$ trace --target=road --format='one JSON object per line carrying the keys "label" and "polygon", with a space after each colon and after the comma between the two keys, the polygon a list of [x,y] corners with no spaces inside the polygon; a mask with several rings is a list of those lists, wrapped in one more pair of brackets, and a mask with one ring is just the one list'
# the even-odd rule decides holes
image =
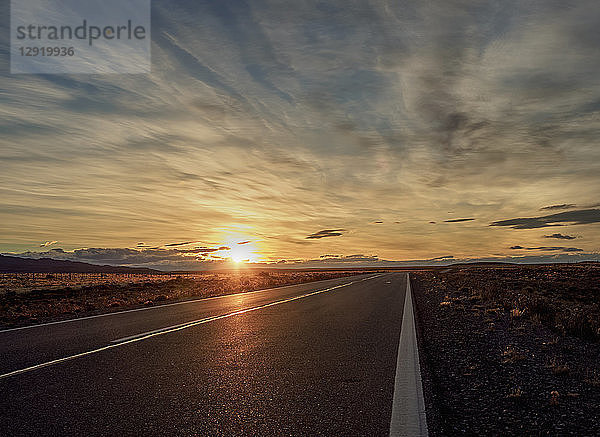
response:
{"label": "road", "polygon": [[214,298],[16,330],[0,331],[0,388],[1,394],[0,435],[370,435],[389,435],[396,367],[406,287],[406,276],[403,272],[336,279],[230,296]]}

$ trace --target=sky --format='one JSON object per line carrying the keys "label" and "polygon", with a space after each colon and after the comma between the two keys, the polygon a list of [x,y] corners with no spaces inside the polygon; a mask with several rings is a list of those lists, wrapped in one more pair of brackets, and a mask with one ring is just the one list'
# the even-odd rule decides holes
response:
{"label": "sky", "polygon": [[152,1],[152,74],[62,75],[10,75],[8,18],[3,18],[0,39],[0,253],[169,269],[205,269],[233,261],[280,266],[394,265],[401,261],[444,263],[465,260],[561,261],[600,260],[600,4],[596,0],[434,1]]}

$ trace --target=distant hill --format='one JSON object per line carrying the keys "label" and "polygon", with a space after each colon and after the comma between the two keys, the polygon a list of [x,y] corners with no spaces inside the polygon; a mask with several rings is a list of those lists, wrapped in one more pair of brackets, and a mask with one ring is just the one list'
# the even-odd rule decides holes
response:
{"label": "distant hill", "polygon": [[56,260],[48,258],[35,259],[23,258],[11,256],[0,255],[0,273],[99,273],[119,273],[142,274],[159,274],[163,272],[146,268],[134,268],[117,266],[101,265],[97,265],[80,262],[61,260]]}

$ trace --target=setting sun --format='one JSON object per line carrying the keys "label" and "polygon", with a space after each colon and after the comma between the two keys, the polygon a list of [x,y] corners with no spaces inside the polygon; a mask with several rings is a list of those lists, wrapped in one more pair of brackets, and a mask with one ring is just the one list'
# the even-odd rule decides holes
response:
{"label": "setting sun", "polygon": [[231,258],[234,262],[239,263],[245,261],[250,261],[253,255],[252,248],[245,245],[237,245],[231,248]]}
{"label": "setting sun", "polygon": [[261,258],[259,254],[260,251],[251,239],[245,235],[235,234],[237,235],[229,235],[223,239],[224,243],[223,243],[228,249],[228,256],[230,260],[236,263],[251,262],[257,262]]}

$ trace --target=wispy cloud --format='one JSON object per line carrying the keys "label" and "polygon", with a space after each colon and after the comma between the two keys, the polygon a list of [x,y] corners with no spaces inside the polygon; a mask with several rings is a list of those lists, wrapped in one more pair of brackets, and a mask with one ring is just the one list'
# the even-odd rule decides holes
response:
{"label": "wispy cloud", "polygon": [[182,250],[182,249],[177,250],[177,252],[182,253],[188,253],[192,254],[195,253],[200,254],[216,252],[222,249],[218,248],[200,247],[199,247],[200,248],[186,249]]}
{"label": "wispy cloud", "polygon": [[166,247],[183,246],[192,244],[197,243],[199,243],[199,241],[185,241],[187,242],[182,242],[165,244],[164,246]]}
{"label": "wispy cloud", "polygon": [[39,245],[39,247],[47,247],[55,244],[59,241],[53,240],[55,241],[47,241]]}

